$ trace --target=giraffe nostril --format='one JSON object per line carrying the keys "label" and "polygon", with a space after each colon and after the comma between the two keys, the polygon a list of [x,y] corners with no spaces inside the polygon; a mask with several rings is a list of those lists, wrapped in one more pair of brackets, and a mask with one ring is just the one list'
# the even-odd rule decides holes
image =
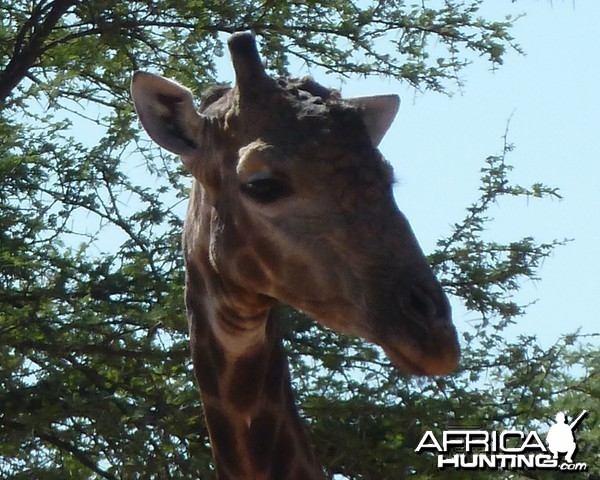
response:
{"label": "giraffe nostril", "polygon": [[409,303],[411,310],[418,314],[421,318],[434,318],[438,313],[438,309],[435,301],[429,293],[423,288],[419,286],[414,286],[410,288],[409,299]]}

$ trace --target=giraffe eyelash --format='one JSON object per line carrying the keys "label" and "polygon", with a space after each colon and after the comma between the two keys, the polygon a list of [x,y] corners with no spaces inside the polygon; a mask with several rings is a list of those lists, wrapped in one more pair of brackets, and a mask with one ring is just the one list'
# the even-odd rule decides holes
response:
{"label": "giraffe eyelash", "polygon": [[268,176],[258,175],[256,176],[240,186],[241,192],[256,201],[263,204],[275,202],[276,201],[291,194],[291,188],[281,180]]}

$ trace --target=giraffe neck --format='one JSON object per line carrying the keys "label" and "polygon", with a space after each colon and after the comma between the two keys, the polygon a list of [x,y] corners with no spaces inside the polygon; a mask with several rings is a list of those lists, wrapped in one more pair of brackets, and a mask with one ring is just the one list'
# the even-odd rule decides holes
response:
{"label": "giraffe neck", "polygon": [[[322,472],[308,441],[296,408],[290,380],[288,360],[283,347],[274,309],[269,308],[263,315],[243,321],[227,308],[220,308],[210,301],[214,295],[207,295],[206,277],[193,263],[187,262],[186,302],[190,324],[191,346],[194,370],[199,385],[214,456],[218,479],[260,480],[265,479],[311,480],[323,479]],[[241,345],[234,347],[223,340],[224,332],[228,332],[231,337],[242,337]]]}

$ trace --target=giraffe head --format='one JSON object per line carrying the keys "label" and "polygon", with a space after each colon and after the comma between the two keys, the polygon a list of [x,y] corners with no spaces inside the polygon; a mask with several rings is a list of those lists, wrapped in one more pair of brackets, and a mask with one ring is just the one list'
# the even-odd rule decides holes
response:
{"label": "giraffe head", "polygon": [[[204,96],[197,111],[190,90],[173,81],[146,73],[136,72],[131,85],[137,113],[151,138],[164,148],[181,156],[184,165],[196,180],[186,224],[186,255],[206,255],[213,275],[232,290],[261,299],[255,307],[269,309],[276,298],[289,304],[336,331],[360,336],[382,346],[393,363],[405,373],[431,375],[449,373],[458,364],[459,348],[448,301],[419,246],[409,224],[396,205],[392,195],[393,173],[377,148],[399,109],[399,97],[392,95],[346,99],[311,80],[275,80],[266,75],[252,34],[234,34],[228,41],[236,76],[235,88],[219,88]],[[210,215],[201,233],[193,226],[201,211]]]}

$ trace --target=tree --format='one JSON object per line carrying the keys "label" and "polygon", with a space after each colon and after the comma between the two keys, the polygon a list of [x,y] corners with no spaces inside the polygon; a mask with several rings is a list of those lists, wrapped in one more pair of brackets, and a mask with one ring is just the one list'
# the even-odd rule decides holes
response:
{"label": "tree", "polygon": [[[454,87],[471,55],[483,55],[494,65],[500,64],[507,49],[518,49],[509,32],[514,19],[495,22],[479,18],[479,1],[448,1],[436,9],[402,2],[278,1],[259,2],[75,0],[0,1],[0,326],[0,472],[3,477],[52,479],[212,478],[211,457],[189,359],[182,294],[183,268],[179,249],[182,213],[188,184],[178,161],[153,147],[139,132],[127,91],[131,70],[156,68],[200,91],[215,80],[215,56],[222,56],[224,33],[250,29],[256,30],[271,70],[283,74],[293,58],[338,74],[386,75],[407,81],[419,89],[443,91]],[[422,430],[454,421],[509,425],[550,417],[546,407],[551,394],[560,393],[565,406],[573,400],[598,404],[598,354],[578,345],[578,336],[569,336],[550,350],[542,350],[533,337],[512,344],[501,337],[502,329],[525,311],[510,299],[522,278],[535,278],[539,263],[559,242],[539,244],[529,237],[506,244],[487,243],[479,236],[494,202],[505,196],[557,196],[557,191],[540,184],[525,189],[508,182],[507,145],[501,155],[488,158],[483,169],[481,196],[430,257],[449,291],[482,316],[477,336],[467,335],[462,371],[436,382],[401,378],[377,349],[318,328],[315,324],[282,306],[297,392],[326,470],[352,478],[426,478],[435,474],[433,462],[412,452]],[[555,366],[569,358],[587,369],[575,377]],[[598,450],[590,438],[581,451],[590,460]],[[585,421],[588,429],[598,424],[597,416]],[[430,46],[436,41],[439,57],[433,58]]]}

